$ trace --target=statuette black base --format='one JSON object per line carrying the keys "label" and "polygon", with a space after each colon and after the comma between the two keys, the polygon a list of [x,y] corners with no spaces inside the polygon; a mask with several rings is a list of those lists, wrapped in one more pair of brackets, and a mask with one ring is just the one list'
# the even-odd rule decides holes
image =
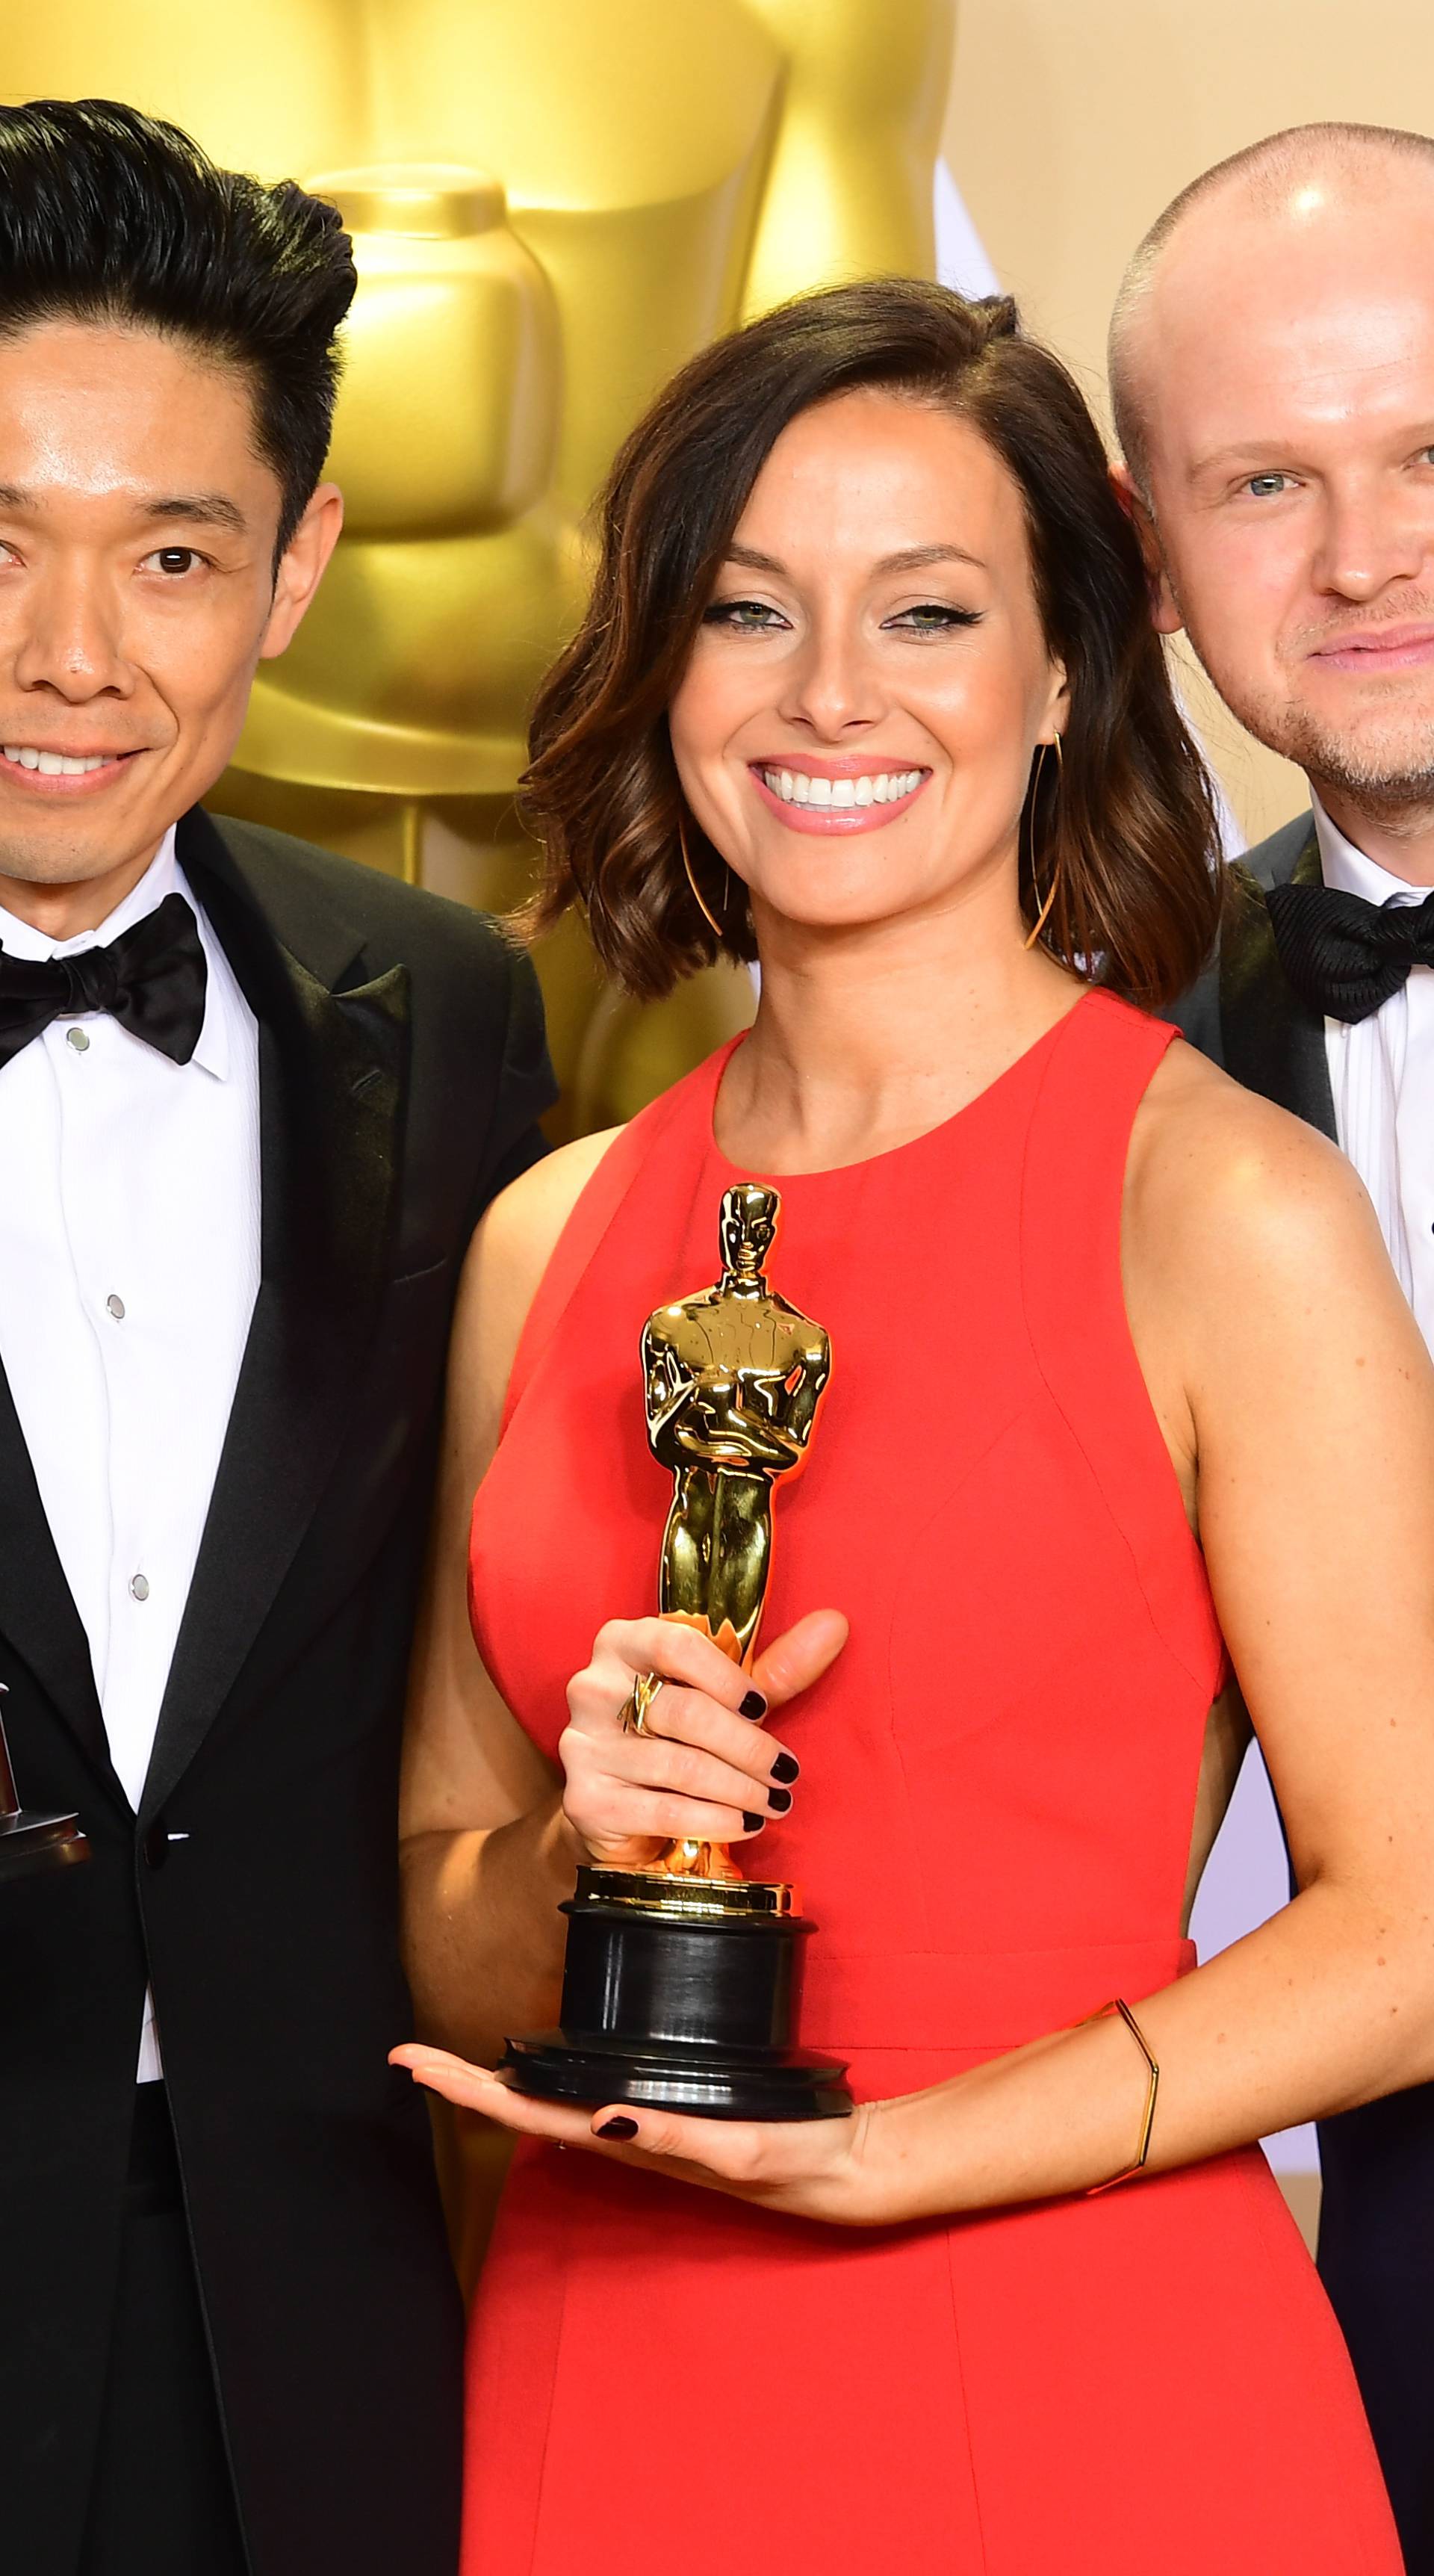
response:
{"label": "statuette black base", "polygon": [[743,2060],[707,2050],[699,2044],[653,2043],[643,2053],[631,2042],[602,2047],[594,2040],[575,2040],[565,2027],[533,2038],[507,2041],[503,2065],[514,2074],[518,2089],[536,2097],[593,2105],[619,2102],[721,2119],[775,2122],[846,2116],[852,2109],[851,2097],[840,2079],[845,2069],[834,2060],[803,2059],[795,2051],[785,2059]]}
{"label": "statuette black base", "polygon": [[790,1890],[772,1883],[663,1878],[645,1873],[582,1869],[575,1896],[563,1909],[569,1918],[560,2029],[507,2042],[503,2064],[526,2094],[593,2105],[619,2101],[717,2118],[783,2121],[845,2116],[853,2107],[841,2062],[804,2054],[791,2046],[800,1944],[813,1927],[789,1911]]}
{"label": "statuette black base", "polygon": [[24,1874],[88,1861],[92,1850],[75,1814],[43,1814],[22,1810],[0,1815],[0,1881]]}

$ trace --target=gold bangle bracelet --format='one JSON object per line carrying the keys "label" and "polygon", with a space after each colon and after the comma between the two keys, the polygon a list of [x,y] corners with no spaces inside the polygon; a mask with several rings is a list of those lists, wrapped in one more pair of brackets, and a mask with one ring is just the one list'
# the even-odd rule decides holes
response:
{"label": "gold bangle bracelet", "polygon": [[1151,2142],[1159,2082],[1159,2067],[1132,2012],[1124,1999],[1117,1997],[1088,2017],[1085,2026],[1112,2016],[1118,2016],[1136,2041],[1150,2073],[1138,2152],[1134,2162],[1107,2180],[1088,2187],[1085,2197],[1096,2196],[1133,2178],[1145,2169]]}

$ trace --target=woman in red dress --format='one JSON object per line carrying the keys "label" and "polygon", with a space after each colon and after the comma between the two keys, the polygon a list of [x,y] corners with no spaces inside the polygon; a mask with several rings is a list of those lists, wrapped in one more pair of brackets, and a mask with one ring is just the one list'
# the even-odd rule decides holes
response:
{"label": "woman in red dress", "polygon": [[[404,1843],[419,2026],[437,2042],[398,2053],[421,2081],[523,2133],[472,2320],[465,2576],[727,2576],[734,2562],[812,2576],[1395,2576],[1399,2554],[1345,2351],[1255,2139],[1434,2073],[1434,1494],[1434,1379],[1353,1173],[1318,1136],[1232,1084],[1147,1013],[1195,973],[1218,926],[1208,797],[1148,626],[1140,562],[1079,392],[1001,304],[890,282],[807,299],[694,360],[633,437],[613,476],[592,614],[539,701],[530,798],[548,850],[547,919],[580,900],[608,966],[644,994],[722,952],[761,959],[756,1027],[618,1132],[559,1151],[494,1204],[472,1253],[455,1336],[448,1452],[415,1690]],[[580,1862],[643,1866],[668,1836],[753,1841],[759,1874],[796,1880],[811,1918],[801,2039],[851,2064],[853,2117],[771,2126],[527,2101],[491,2075],[504,2035],[555,2021],[566,1897]],[[698,1632],[648,1616],[671,1480],[647,1452],[637,1338],[649,1313],[712,1279],[719,1198],[741,1176],[775,1179],[784,1202],[773,1284],[831,1334],[833,1377],[805,1476],[781,1501],[763,1652],[742,1672]],[[1247,1737],[1233,1664],[1280,1797],[1300,1892],[1269,1925],[1198,1967],[1184,1924]],[[635,1675],[663,1675],[644,1735],[622,1724]]]}

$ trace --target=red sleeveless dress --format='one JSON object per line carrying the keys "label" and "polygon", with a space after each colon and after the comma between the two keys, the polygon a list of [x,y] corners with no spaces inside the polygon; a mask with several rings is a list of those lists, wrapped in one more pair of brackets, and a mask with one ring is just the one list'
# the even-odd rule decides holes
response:
{"label": "red sleeveless dress", "polygon": [[[809,1607],[840,1605],[852,1635],[835,1667],[780,1723],[804,1766],[791,1818],[767,1827],[747,1866],[795,1881],[817,1932],[805,1946],[802,2041],[848,2060],[859,2095],[903,2094],[1179,1976],[1195,1959],[1178,1931],[1206,1713],[1221,1680],[1222,1646],[1204,1572],[1127,1330],[1118,1260],[1122,1181],[1134,1111],[1173,1031],[1093,993],[962,1113],[917,1141],[849,1169],[784,1179],[773,1285],[830,1330],[834,1370],[804,1475],[778,1499],[768,1638]],[[1399,2550],[1346,2354],[1310,2261],[1257,2148],[1106,2194],[869,2233],[786,2219],[574,2152],[520,2144],[471,2323],[464,2576],[731,2576],[733,2566],[803,2576],[1399,2576]],[[604,1618],[649,1610],[671,1482],[646,1449],[638,1340],[648,1313],[716,1277],[719,1198],[738,1175],[714,1145],[711,1111],[728,1049],[647,1109],[610,1149],[575,1209],[539,1292],[517,1359],[500,1447],[474,1507],[471,1611],[481,1653],[511,1709],[549,1755],[565,1719],[564,1688]]]}

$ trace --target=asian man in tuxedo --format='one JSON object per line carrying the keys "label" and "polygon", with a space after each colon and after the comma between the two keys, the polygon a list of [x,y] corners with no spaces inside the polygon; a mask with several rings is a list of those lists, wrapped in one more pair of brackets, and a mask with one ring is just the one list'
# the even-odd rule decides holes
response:
{"label": "asian man in tuxedo", "polygon": [[413,2025],[397,1949],[396,1797],[405,1666],[435,1458],[437,1401],[455,1278],[476,1219],[498,1186],[536,1157],[552,1088],[533,973],[489,921],[315,849],[201,809],[236,743],[256,666],[293,635],[340,531],[341,496],[321,481],[353,260],[332,208],[216,169],[183,135],[111,103],[0,108],[0,1664],[14,1765],[28,1806],[80,1811],[90,1864],[0,1883],[0,2561],[23,2576],[451,2576],[457,2544],[461,2327],[422,2108],[386,2053]]}
{"label": "asian man in tuxedo", "polygon": [[[1219,959],[1172,1017],[1227,1070],[1324,1131],[1357,1165],[1424,1337],[1434,1345],[1434,140],[1382,129],[1325,125],[1273,136],[1198,179],[1154,225],[1127,272],[1112,327],[1111,372],[1126,497],[1142,536],[1162,629],[1184,628],[1217,689],[1248,730],[1305,772],[1310,806],[1233,868]],[[1434,2086],[1347,2111],[1322,2127],[1321,2270],[1350,2344],[1413,2576],[1434,2568]]]}

